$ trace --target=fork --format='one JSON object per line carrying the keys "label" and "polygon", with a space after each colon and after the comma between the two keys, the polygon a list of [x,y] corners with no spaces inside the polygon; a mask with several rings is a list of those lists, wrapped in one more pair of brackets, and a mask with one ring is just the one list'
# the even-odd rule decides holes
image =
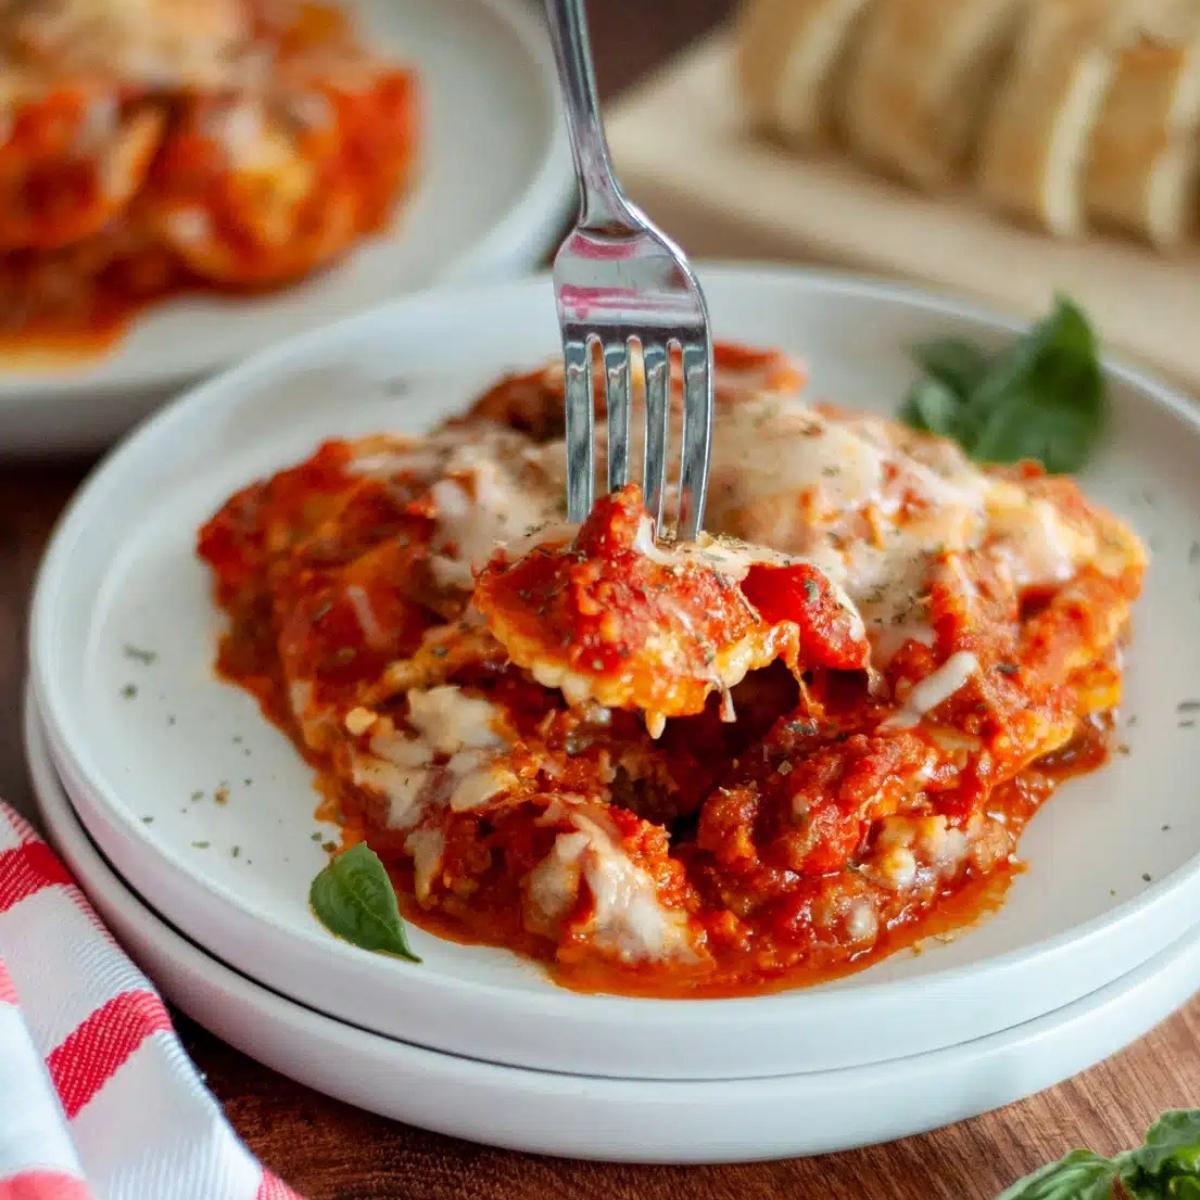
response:
{"label": "fork", "polygon": [[683,403],[677,537],[694,541],[702,525],[706,497],[713,404],[712,346],[705,298],[681,250],[626,198],[615,178],[599,112],[583,0],[546,0],[580,193],[580,216],[555,257],[553,279],[564,352],[569,521],[584,521],[593,504],[596,473],[592,347],[599,344],[603,364],[608,432],[607,485],[609,492],[630,482],[631,344],[640,344],[645,384],[645,428],[642,483],[645,504],[661,536],[667,485],[672,350],[678,351],[682,365]]}

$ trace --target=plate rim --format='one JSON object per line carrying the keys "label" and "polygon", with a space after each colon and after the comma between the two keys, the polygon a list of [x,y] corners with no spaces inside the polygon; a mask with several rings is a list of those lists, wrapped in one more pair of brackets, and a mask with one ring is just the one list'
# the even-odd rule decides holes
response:
{"label": "plate rim", "polygon": [[[436,268],[429,279],[415,281],[407,295],[419,294],[440,284],[469,280],[472,271],[484,277],[521,251],[550,238],[549,225],[566,216],[575,194],[567,129],[560,110],[557,76],[548,36],[534,8],[525,0],[455,0],[459,5],[468,3],[505,25],[528,60],[545,101],[549,130],[536,167],[511,205],[491,227]],[[162,371],[91,380],[87,362],[81,370],[45,368],[0,368],[0,421],[7,409],[20,410],[32,402],[62,404],[88,396],[109,396],[125,392],[166,393],[224,373],[244,360],[216,355],[200,370]],[[339,319],[347,320],[383,304],[370,304]],[[279,342],[274,343],[250,354],[251,359]],[[326,322],[310,330],[310,334],[327,328]],[[371,235],[356,246],[370,243]]]}
{"label": "plate rim", "polygon": [[[40,676],[52,592],[69,548],[66,537],[84,509],[142,444],[162,435],[193,410],[218,403],[222,394],[236,395],[261,377],[268,377],[301,352],[336,343],[359,326],[381,321],[402,321],[406,312],[432,304],[450,304],[464,297],[548,289],[550,275],[543,273],[523,280],[438,288],[405,296],[340,320],[312,333],[295,335],[196,386],[144,422],[97,466],[62,513],[38,572],[28,634],[30,674],[51,739],[60,743],[89,782],[100,776],[65,738],[60,707]],[[851,991],[837,992],[835,1002],[849,1013],[857,1005],[878,1004],[886,994],[909,989],[933,990],[959,985],[969,979],[980,985],[1020,965],[1036,970],[1068,945],[1091,944],[1133,921],[1146,920],[1182,886],[1200,883],[1199,853],[1138,893],[1099,915],[1029,945],[1005,951],[979,963],[936,968],[914,980],[859,984]],[[858,273],[736,262],[699,263],[701,281],[720,278],[751,282],[764,278],[915,306],[931,314],[962,318],[1012,333],[1026,324],[1021,318],[951,294]],[[716,1016],[731,1022],[756,1022],[775,1009],[790,1009],[797,1017],[805,997],[835,994],[803,988],[757,996],[691,1001],[665,1001],[633,997],[580,995],[550,986],[536,998],[555,1010],[564,996],[580,1011],[620,1006],[626,1014],[660,1027],[682,1023],[698,1031]],[[1107,354],[1103,356],[1105,371],[1174,414],[1200,436],[1200,415],[1179,392],[1137,368]],[[201,877],[193,877],[210,894],[264,923],[270,931],[324,946],[334,962],[363,953],[323,936],[319,930],[305,931],[281,924]],[[146,852],[158,856],[190,876],[186,862],[148,840],[145,829],[114,798],[99,790],[106,810]],[[499,994],[511,998],[511,989],[485,982],[457,980],[457,987],[469,988],[483,999]]]}
{"label": "plate rim", "polygon": [[[800,1076],[789,1075],[726,1080],[715,1090],[708,1080],[655,1080],[586,1076],[498,1064],[426,1048],[325,1015],[246,976],[176,930],[107,862],[89,836],[50,760],[32,688],[25,691],[21,729],[39,814],[49,827],[50,839],[77,877],[85,876],[78,863],[87,859],[86,877],[94,890],[111,889],[114,898],[105,897],[126,922],[145,924],[168,948],[159,953],[184,959],[194,987],[171,997],[178,1006],[216,1035],[263,1063],[259,1038],[231,1033],[233,1018],[217,1029],[204,1003],[196,1001],[195,982],[235,988],[267,1011],[263,1018],[287,1026],[291,1037],[342,1032],[353,1041],[362,1040],[375,1058],[390,1055],[411,1060],[408,1065],[417,1073],[457,1068],[456,1085],[507,1080],[554,1089],[556,1101],[571,1100],[587,1092],[611,1093],[610,1103],[628,1103],[636,1092],[653,1091],[697,1095],[697,1090],[729,1096],[746,1089],[771,1091],[777,1107]],[[831,1153],[916,1135],[992,1110],[1055,1085],[1131,1044],[1180,1007],[1194,986],[1175,986],[1167,1003],[1156,1001],[1150,1019],[1136,1018],[1137,1031],[1122,1030],[1098,1056],[1092,1049],[1076,1055],[1065,1071],[1059,1065],[1045,1072],[1032,1089],[1025,1083],[1001,1087],[996,1080],[1016,1077],[1016,1072],[985,1072],[992,1093],[982,1100],[977,1092],[950,1104],[957,1116],[946,1111],[908,1130],[893,1130],[877,1142],[870,1137],[826,1138],[826,1143],[788,1151],[777,1144],[729,1153],[689,1150],[673,1155],[647,1154],[640,1139],[634,1152],[597,1153],[586,1147],[549,1144],[544,1136],[531,1152],[598,1160],[649,1163],[750,1162],[792,1155]],[[968,1042],[927,1052],[915,1058],[945,1062],[967,1054],[973,1074],[989,1055],[1021,1052],[1009,1045],[1049,1036],[1059,1046],[1074,1020],[1100,1020],[1155,982],[1156,976],[1197,950],[1193,929],[1129,972],[1067,1005],[1023,1023]],[[819,1089],[823,1079],[845,1072],[876,1078],[873,1089],[879,1091],[879,1073],[902,1072],[913,1066],[910,1058],[807,1074],[805,1083]],[[298,1081],[367,1108],[371,1098],[328,1090],[307,1077]],[[472,1138],[471,1133],[442,1119],[426,1126],[447,1135]],[[531,1148],[508,1135],[487,1144],[529,1152]],[[63,853],[61,820],[70,824],[68,853]],[[264,1065],[291,1075],[286,1066],[267,1057]],[[58,820],[46,817],[51,804],[58,810]],[[411,1122],[412,1114],[382,1113]],[[75,882],[96,903],[88,888],[76,877]],[[308,1026],[301,1034],[289,1029],[298,1023]]]}

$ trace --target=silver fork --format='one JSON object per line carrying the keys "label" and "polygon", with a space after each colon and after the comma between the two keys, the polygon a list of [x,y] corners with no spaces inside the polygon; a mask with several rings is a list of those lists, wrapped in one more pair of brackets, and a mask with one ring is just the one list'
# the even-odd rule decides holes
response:
{"label": "silver fork", "polygon": [[677,537],[694,540],[702,525],[706,497],[713,403],[712,348],[704,296],[681,250],[624,196],[615,178],[599,113],[583,0],[546,0],[580,192],[580,216],[555,257],[553,272],[565,365],[568,518],[583,521],[593,505],[595,469],[592,345],[601,347],[605,382],[608,437],[607,486],[610,491],[629,483],[629,438],[631,418],[630,342],[640,343],[645,381],[645,432],[642,483],[646,506],[662,534],[670,436],[670,356],[677,347],[683,366],[683,415]]}

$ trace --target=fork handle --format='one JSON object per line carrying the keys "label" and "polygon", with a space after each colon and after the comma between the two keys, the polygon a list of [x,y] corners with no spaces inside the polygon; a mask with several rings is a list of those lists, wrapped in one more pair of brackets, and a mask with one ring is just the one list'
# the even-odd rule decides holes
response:
{"label": "fork handle", "polygon": [[580,192],[580,227],[595,228],[630,225],[635,222],[628,205],[615,179],[599,109],[587,27],[584,0],[544,0],[551,32],[564,99],[568,129]]}

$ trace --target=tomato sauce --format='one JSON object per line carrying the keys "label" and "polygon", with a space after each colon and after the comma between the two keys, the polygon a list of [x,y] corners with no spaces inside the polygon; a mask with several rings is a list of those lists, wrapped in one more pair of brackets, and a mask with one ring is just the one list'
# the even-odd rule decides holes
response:
{"label": "tomato sauce", "polygon": [[[542,963],[556,983],[574,990],[654,997],[734,997],[826,982],[966,929],[996,909],[1021,866],[1016,850],[1023,827],[1065,778],[1102,767],[1121,689],[1117,647],[1144,565],[1130,534],[1128,561],[1107,574],[1090,565],[1024,603],[1003,560],[979,550],[928,554],[928,640],[910,639],[875,669],[835,590],[816,567],[727,539],[683,547],[645,542],[640,498],[631,490],[602,500],[585,525],[465,570],[443,516],[501,489],[504,473],[536,458],[535,441],[518,431],[481,468],[476,461],[496,425],[477,414],[424,438],[327,443],[305,462],[237,492],[202,529],[198,550],[214,571],[216,599],[230,620],[217,660],[221,675],[251,691],[319,773],[320,817],[341,823],[343,847],[364,839],[385,861],[408,919],[447,939],[504,947]],[[562,395],[553,372],[507,380],[479,403],[521,430],[541,429]],[[971,669],[920,711],[911,696],[958,655]],[[762,386],[764,357],[725,355],[721,388],[730,396],[740,369]],[[1056,502],[1107,531],[1116,523],[1055,481]]]}
{"label": "tomato sauce", "polygon": [[257,27],[238,51],[270,64],[270,78],[236,86],[143,85],[115,70],[111,78],[81,75],[19,100],[10,129],[0,132],[0,354],[21,366],[48,366],[95,357],[112,347],[140,311],[171,296],[204,293],[249,297],[292,283],[339,260],[362,238],[385,227],[412,180],[420,114],[419,90],[413,71],[376,60],[356,45],[341,13],[317,4],[272,5],[272,21],[263,7],[245,0]]}

